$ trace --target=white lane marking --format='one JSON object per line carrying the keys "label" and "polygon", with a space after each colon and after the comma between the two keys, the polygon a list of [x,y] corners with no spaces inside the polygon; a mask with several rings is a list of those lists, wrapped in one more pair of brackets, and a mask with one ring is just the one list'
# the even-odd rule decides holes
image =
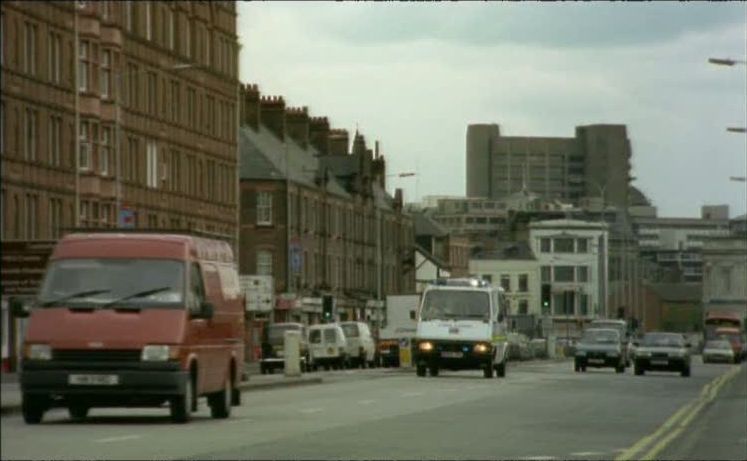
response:
{"label": "white lane marking", "polygon": [[625,448],[620,448],[612,450],[613,452],[620,453],[627,451],[627,449]]}
{"label": "white lane marking", "polygon": [[549,461],[557,459],[556,457],[552,456],[545,456],[539,455],[541,456],[532,456],[519,458],[519,459],[531,461]]}
{"label": "white lane marking", "polygon": [[315,413],[320,412],[324,409],[320,408],[306,408],[308,409],[304,409],[298,410],[301,412],[307,414]]}
{"label": "white lane marking", "polygon": [[419,396],[423,395],[423,392],[407,392],[401,394],[401,397],[412,397]]}
{"label": "white lane marking", "polygon": [[141,438],[141,436],[139,435],[127,435],[125,436],[119,436],[100,439],[95,440],[95,442],[100,443],[106,443],[117,442],[121,441],[132,440]]}
{"label": "white lane marking", "polygon": [[369,405],[375,402],[375,400],[361,400],[357,402],[362,405]]}
{"label": "white lane marking", "polygon": [[594,451],[590,451],[588,452],[579,452],[571,453],[570,456],[586,457],[603,455],[606,453],[602,452]]}

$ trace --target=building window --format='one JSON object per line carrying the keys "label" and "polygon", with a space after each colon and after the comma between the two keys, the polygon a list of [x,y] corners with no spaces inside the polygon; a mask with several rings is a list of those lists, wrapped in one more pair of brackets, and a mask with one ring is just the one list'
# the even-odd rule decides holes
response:
{"label": "building window", "polygon": [[541,282],[546,283],[551,282],[552,280],[552,267],[550,266],[542,266],[541,269]]}
{"label": "building window", "polygon": [[544,253],[548,253],[551,252],[551,239],[547,238],[541,238],[540,241],[540,252]]}
{"label": "building window", "polygon": [[62,224],[62,200],[53,198],[49,200],[49,236],[54,239],[59,237]]}
{"label": "building window", "polygon": [[272,275],[272,252],[264,250],[257,251],[257,265],[256,270],[257,275]]}
{"label": "building window", "polygon": [[188,119],[188,124],[190,128],[196,128],[196,103],[196,90],[191,87],[187,89],[187,106],[186,110]]}
{"label": "building window", "polygon": [[38,196],[31,194],[26,194],[26,211],[25,215],[26,221],[26,239],[34,239],[38,238],[37,229]]}
{"label": "building window", "polygon": [[171,100],[170,104],[171,108],[171,114],[170,120],[175,123],[179,122],[180,96],[180,83],[172,79],[171,84]]}
{"label": "building window", "polygon": [[520,274],[519,276],[518,291],[521,292],[528,292],[528,274]]}
{"label": "building window", "polygon": [[101,132],[101,140],[99,164],[99,170],[102,176],[109,176],[109,163],[112,152],[112,127],[102,127]]}
{"label": "building window", "polygon": [[166,43],[169,50],[173,50],[175,43],[176,20],[176,16],[171,8],[167,5],[165,10],[166,22],[166,37],[167,35]]}
{"label": "building window", "polygon": [[58,167],[61,166],[61,147],[62,141],[61,137],[62,121],[62,117],[53,115],[49,117],[48,132],[48,153],[50,165]]}
{"label": "building window", "polygon": [[554,247],[553,251],[556,253],[574,253],[574,239],[570,238],[555,238],[554,241]]}
{"label": "building window", "polygon": [[149,2],[145,2],[144,8],[145,12],[145,38],[150,41],[152,38],[152,2],[148,1]]}
{"label": "building window", "polygon": [[184,54],[187,58],[191,58],[192,54],[192,22],[188,17],[185,22],[185,26],[186,26],[185,30],[184,39]]}
{"label": "building window", "polygon": [[99,1],[98,3],[100,8],[100,15],[102,19],[102,20],[107,21],[111,19],[111,2],[107,0],[103,1]]}
{"label": "building window", "polygon": [[554,282],[574,282],[574,266],[554,266]]}
{"label": "building window", "polygon": [[482,280],[490,284],[492,284],[492,275],[490,274],[483,274],[481,277]]}
{"label": "building window", "polygon": [[519,300],[518,314],[523,315],[527,315],[528,313],[528,301],[526,300]]}
{"label": "building window", "polygon": [[128,0],[124,2],[125,29],[129,32],[133,32],[134,19],[133,8],[132,0]]}
{"label": "building window", "polygon": [[152,115],[157,115],[157,86],[158,80],[155,72],[148,72],[147,77],[147,87],[146,91],[147,105],[147,112]]}
{"label": "building window", "polygon": [[100,93],[101,97],[106,98],[110,97],[111,81],[111,50],[106,49],[102,51],[101,61],[100,76]]}
{"label": "building window", "polygon": [[579,300],[580,315],[585,316],[589,315],[589,296],[586,294],[581,294]]}
{"label": "building window", "polygon": [[24,126],[25,124],[24,131],[25,136],[24,143],[24,158],[28,161],[37,161],[37,117],[38,119],[37,111],[30,108],[26,108],[25,113]]}
{"label": "building window", "polygon": [[268,192],[257,192],[257,225],[272,225],[272,204],[272,193]]}
{"label": "building window", "polygon": [[78,87],[81,92],[86,92],[89,88],[89,71],[90,67],[89,56],[89,52],[90,44],[86,41],[81,41],[79,45],[79,54],[78,77]]}
{"label": "building window", "polygon": [[[24,71],[31,76],[36,76],[36,60],[37,56],[36,47],[36,41],[37,25],[27,22],[26,21],[25,26],[24,55]],[[5,48],[5,41],[3,44],[3,48]]]}
{"label": "building window", "polygon": [[589,239],[584,238],[580,238],[576,241],[577,243],[576,253],[588,253],[588,241]]}
{"label": "building window", "polygon": [[511,291],[510,286],[510,276],[508,275],[501,275],[500,278],[500,283],[501,287],[506,291],[504,292],[509,292]]}
{"label": "building window", "polygon": [[139,73],[138,66],[131,63],[127,65],[127,79],[126,91],[127,89],[126,99],[128,107],[132,109],[137,109],[138,94],[139,86]]}
{"label": "building window", "polygon": [[589,276],[589,270],[588,266],[578,266],[577,269],[577,277],[576,281],[581,282],[588,282]]}
{"label": "building window", "polygon": [[158,188],[158,155],[156,143],[155,141],[148,141],[146,147],[146,156],[147,178],[147,186],[151,188]]}
{"label": "building window", "polygon": [[80,121],[79,144],[79,170],[87,171],[91,169],[91,155],[92,147],[90,141],[90,123],[87,121]]}
{"label": "building window", "polygon": [[61,48],[62,40],[60,34],[53,32],[49,32],[48,54],[49,60],[48,65],[49,79],[51,83],[59,84],[61,79]]}

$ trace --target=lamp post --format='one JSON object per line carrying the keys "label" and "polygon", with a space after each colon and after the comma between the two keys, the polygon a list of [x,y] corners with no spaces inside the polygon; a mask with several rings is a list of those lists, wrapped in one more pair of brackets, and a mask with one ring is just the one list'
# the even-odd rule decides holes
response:
{"label": "lamp post", "polygon": [[747,127],[727,127],[726,130],[727,132],[740,133],[747,133]]}
{"label": "lamp post", "polygon": [[600,214],[600,218],[602,226],[602,233],[600,237],[600,243],[598,246],[598,250],[602,256],[600,257],[601,265],[599,271],[600,275],[599,278],[601,282],[599,303],[603,308],[603,315],[606,319],[608,308],[607,304],[608,268],[607,258],[608,252],[608,238],[605,238],[605,232],[604,225],[606,225],[606,194],[607,184],[601,185],[595,181],[591,180],[586,183],[594,186],[598,189],[600,198],[602,199],[602,206]]}
{"label": "lamp post", "polygon": [[747,65],[747,61],[743,60],[727,58],[708,58],[708,62],[715,65],[734,66],[738,64]]}
{"label": "lamp post", "polygon": [[[115,133],[116,146],[115,155],[116,172],[115,181],[115,203],[117,228],[121,227],[122,197],[122,186],[121,161],[122,155],[121,151],[122,113],[122,84],[124,76],[130,76],[139,74],[147,71],[149,69],[143,69],[132,72],[124,72],[120,70],[114,74],[116,82],[115,111],[115,124],[116,122]],[[168,67],[162,70],[171,71],[177,71],[196,67],[195,64],[182,63]]]}

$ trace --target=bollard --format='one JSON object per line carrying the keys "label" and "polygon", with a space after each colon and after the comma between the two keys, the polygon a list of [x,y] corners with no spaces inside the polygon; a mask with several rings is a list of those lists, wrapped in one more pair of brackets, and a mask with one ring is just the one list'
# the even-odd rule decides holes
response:
{"label": "bollard", "polygon": [[301,335],[299,331],[284,331],[284,361],[285,377],[301,377],[300,358],[300,345]]}

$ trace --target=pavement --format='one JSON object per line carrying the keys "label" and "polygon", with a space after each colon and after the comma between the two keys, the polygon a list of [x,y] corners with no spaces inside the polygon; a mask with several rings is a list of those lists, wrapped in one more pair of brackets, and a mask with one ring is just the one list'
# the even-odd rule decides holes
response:
{"label": "pavement", "polygon": [[[204,401],[190,424],[172,425],[165,409],[94,409],[85,421],[73,421],[63,409],[49,411],[40,425],[28,426],[17,414],[2,416],[3,443],[0,452],[1,459],[94,459],[105,453],[107,459],[499,459],[545,460],[564,459],[747,459],[747,451],[737,430],[747,425],[747,414],[743,413],[745,365],[704,365],[696,358],[689,379],[673,373],[617,374],[608,368],[575,374],[571,361],[538,361],[510,364],[505,378],[484,379],[479,371],[441,372],[439,377],[417,378],[412,370],[375,369],[322,372],[325,385],[290,388],[268,388],[245,394],[241,407],[235,407],[229,420],[213,420]],[[723,431],[715,444],[708,443],[714,432]],[[646,458],[652,451],[659,455]]]}

